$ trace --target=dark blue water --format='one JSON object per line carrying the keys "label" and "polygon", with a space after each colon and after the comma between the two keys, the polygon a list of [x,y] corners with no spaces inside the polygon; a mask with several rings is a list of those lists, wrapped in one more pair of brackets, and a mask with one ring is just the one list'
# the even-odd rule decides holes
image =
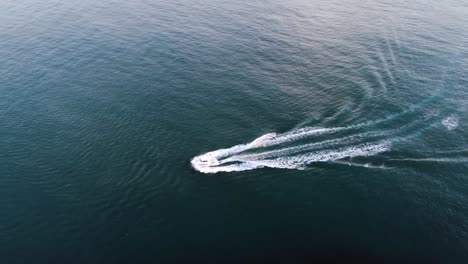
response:
{"label": "dark blue water", "polygon": [[[398,263],[467,263],[468,257],[468,4],[463,1],[238,1],[234,0],[126,1],[4,1],[0,7],[0,263],[277,263],[324,261]],[[209,166],[196,160],[200,156],[217,161]]]}

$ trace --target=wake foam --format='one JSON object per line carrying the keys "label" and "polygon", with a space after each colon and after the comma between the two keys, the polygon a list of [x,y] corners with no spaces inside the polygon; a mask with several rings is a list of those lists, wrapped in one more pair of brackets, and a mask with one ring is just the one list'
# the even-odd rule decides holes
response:
{"label": "wake foam", "polygon": [[341,162],[345,159],[361,156],[372,156],[390,150],[393,143],[400,143],[420,134],[435,124],[442,124],[449,130],[455,129],[459,123],[458,117],[454,115],[442,119],[438,111],[427,113],[423,108],[423,104],[414,106],[402,112],[374,120],[347,126],[326,128],[320,127],[307,127],[297,128],[284,133],[268,133],[259,137],[248,143],[236,145],[229,148],[220,149],[205,153],[195,157],[191,161],[192,167],[203,173],[229,172],[251,170],[264,167],[290,169],[303,169],[315,162]]}
{"label": "wake foam", "polygon": [[[350,131],[361,126],[356,124],[354,126],[330,128],[304,127],[280,134],[274,133],[268,133],[256,139],[249,143],[237,145],[232,147],[213,151],[194,157],[191,162],[193,168],[203,173],[210,173],[240,171],[250,170],[264,167],[290,169],[302,169],[315,162],[321,162],[334,161],[346,158],[361,156],[367,156],[374,155],[389,150],[391,145],[389,141],[383,140],[377,140],[378,137],[388,136],[391,132],[357,133],[339,138],[334,133]],[[329,139],[323,139],[313,143],[303,142],[310,140],[316,140],[321,136],[335,136],[335,138]],[[218,162],[216,166],[210,166],[202,161],[215,158]]]}
{"label": "wake foam", "polygon": [[459,123],[459,121],[457,117],[455,116],[450,116],[446,118],[442,121],[442,123],[448,130],[452,130],[458,127]]}

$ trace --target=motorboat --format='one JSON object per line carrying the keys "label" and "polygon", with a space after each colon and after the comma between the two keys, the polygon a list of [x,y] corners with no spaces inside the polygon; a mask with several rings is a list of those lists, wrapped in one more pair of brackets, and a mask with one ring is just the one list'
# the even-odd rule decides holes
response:
{"label": "motorboat", "polygon": [[197,157],[191,161],[194,166],[203,166],[212,167],[220,165],[220,162],[215,157],[211,156],[204,155],[202,156]]}
{"label": "motorboat", "polygon": [[216,158],[212,157],[202,157],[204,158],[200,158],[201,163],[204,165],[211,167],[219,165],[220,163]]}

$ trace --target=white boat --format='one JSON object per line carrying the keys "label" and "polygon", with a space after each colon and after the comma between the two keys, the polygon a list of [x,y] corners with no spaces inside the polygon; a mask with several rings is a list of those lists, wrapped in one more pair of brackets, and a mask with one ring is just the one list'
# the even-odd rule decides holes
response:
{"label": "white boat", "polygon": [[206,156],[200,157],[199,158],[191,162],[197,165],[201,165],[211,167],[219,165],[220,163],[215,157]]}

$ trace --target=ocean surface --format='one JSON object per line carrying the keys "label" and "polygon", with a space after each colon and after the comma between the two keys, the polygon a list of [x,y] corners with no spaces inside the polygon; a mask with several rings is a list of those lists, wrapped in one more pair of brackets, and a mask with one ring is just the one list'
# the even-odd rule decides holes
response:
{"label": "ocean surface", "polygon": [[320,261],[399,263],[468,263],[468,2],[455,0],[372,1],[302,0],[280,1],[203,0],[21,1],[5,0],[0,5],[0,263],[309,263]]}

